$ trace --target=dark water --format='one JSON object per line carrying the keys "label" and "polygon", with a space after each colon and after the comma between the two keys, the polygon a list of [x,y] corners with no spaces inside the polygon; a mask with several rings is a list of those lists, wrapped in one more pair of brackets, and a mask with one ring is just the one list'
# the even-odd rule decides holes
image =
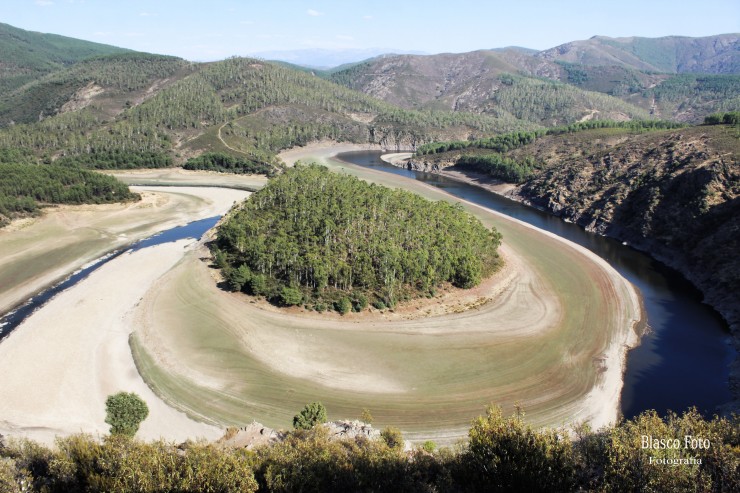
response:
{"label": "dark water", "polygon": [[580,227],[543,212],[497,195],[481,188],[431,173],[417,172],[388,165],[379,159],[380,152],[364,151],[340,154],[340,158],[348,162],[415,179],[437,187],[453,195],[511,216],[558,235],[585,247],[607,260],[619,273],[635,285],[641,291],[651,331],[642,338],[641,345],[629,352],[622,399],[622,412],[627,417],[632,417],[647,409],[654,409],[660,413],[670,410],[680,412],[692,406],[709,415],[714,414],[716,407],[730,400],[728,384],[729,366],[735,355],[731,343],[728,327],[716,311],[701,302],[701,293],[675,270],[615,240],[589,233]]}
{"label": "dark water", "polygon": [[26,318],[56,295],[61,292],[71,287],[111,260],[125,253],[131,253],[148,247],[189,238],[200,239],[204,233],[213,227],[221,217],[216,216],[192,222],[186,225],[173,228],[139,241],[124,249],[115,251],[97,260],[93,263],[77,271],[63,281],[46,290],[30,299],[26,303],[0,318],[0,341],[16,328]]}

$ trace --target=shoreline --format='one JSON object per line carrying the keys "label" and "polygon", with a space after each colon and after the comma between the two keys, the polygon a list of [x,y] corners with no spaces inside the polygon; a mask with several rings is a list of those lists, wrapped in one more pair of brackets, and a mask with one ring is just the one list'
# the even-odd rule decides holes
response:
{"label": "shoreline", "polygon": [[0,230],[0,245],[6,252],[0,263],[0,315],[5,315],[21,307],[32,298],[62,282],[79,270],[114,252],[127,248],[138,241],[168,229],[215,215],[213,207],[209,204],[215,193],[199,196],[188,194],[193,185],[169,189],[156,186],[131,186],[132,190],[142,195],[142,201],[113,204],[60,205],[48,210],[41,217],[15,220],[8,228]]}
{"label": "shoreline", "polygon": [[[740,411],[740,307],[729,305],[726,300],[718,299],[710,287],[696,280],[696,276],[683,260],[679,260],[660,245],[656,245],[650,241],[636,242],[627,241],[618,236],[591,232],[603,237],[614,239],[633,249],[646,255],[677,273],[689,282],[702,296],[701,303],[709,307],[722,318],[727,327],[730,340],[736,355],[729,368],[729,384],[731,400],[720,406],[721,412],[727,414]],[[451,178],[486,190],[568,222],[567,220],[536,204],[518,193],[516,185],[491,178],[483,174],[470,171],[452,170],[448,166],[432,173]],[[387,163],[397,167],[406,168],[406,161],[414,155],[409,152],[404,153],[391,153],[382,155],[381,159]],[[579,225],[583,230],[589,230]]]}
{"label": "shoreline", "polygon": [[[0,369],[9,378],[0,393],[0,431],[41,438],[47,441],[57,433],[88,431],[103,433],[104,396],[115,391],[115,382],[123,382],[155,401],[150,424],[142,424],[141,437],[171,437],[195,436],[203,429],[209,437],[217,431],[182,417],[151,391],[149,378],[145,382],[134,364],[127,334],[140,328],[140,303],[146,306],[172,290],[155,290],[186,264],[181,260],[196,248],[192,243],[167,245],[156,259],[138,259],[143,264],[134,268],[125,264],[136,259],[135,254],[111,261],[79,284],[59,295],[33,315],[0,345]],[[244,343],[256,342],[265,353],[260,365],[271,365],[281,361],[295,361],[294,378],[305,382],[307,378],[326,383],[352,388],[353,380],[341,381],[354,364],[362,365],[351,371],[364,376],[369,386],[393,384],[402,390],[409,384],[395,381],[397,374],[390,368],[380,369],[379,373],[362,371],[363,365],[374,365],[373,360],[363,361],[355,350],[340,351],[353,346],[330,348],[322,344],[322,338],[338,344],[330,330],[342,330],[336,334],[362,332],[361,321],[327,320],[323,327],[310,328],[289,348],[278,335],[270,332],[255,333],[259,338],[247,338]],[[626,334],[622,329],[605,346],[604,356],[608,368],[579,400],[565,400],[547,420],[554,427],[561,420],[570,422],[588,420],[596,427],[617,420],[616,407],[602,405],[620,394],[623,374],[617,371],[627,336],[637,337],[631,325]],[[475,321],[482,309],[477,308],[458,314],[442,315],[436,319],[401,320],[393,324],[407,324],[405,329],[392,326],[380,329],[373,337],[415,338],[431,330],[434,338],[444,337],[452,325],[460,330],[446,335],[454,340],[467,337],[472,342],[485,333]],[[605,261],[591,253],[602,263],[587,257],[579,261],[603,282],[603,286],[621,309],[620,317],[633,316],[639,299],[635,292],[621,285],[623,278],[611,274]],[[331,145],[317,144],[288,152],[287,160],[311,157],[325,160],[340,152],[365,149],[369,146],[339,144]],[[452,440],[468,430],[448,425],[425,433],[412,431],[407,434],[415,440],[428,436]],[[300,320],[311,323],[310,319],[282,314],[262,313],[266,320],[279,319],[284,334],[293,334]],[[261,326],[260,318],[242,316],[242,303],[234,297],[216,291],[247,324]],[[311,358],[311,348],[323,348],[324,367],[301,366],[302,359]],[[502,300],[486,303],[482,311],[511,307],[505,295]],[[543,279],[525,282],[537,293],[549,288]],[[527,230],[554,238],[564,245],[570,244],[566,240],[524,224]],[[220,387],[218,379],[206,383],[208,392],[216,392]],[[513,223],[517,221],[476,205],[478,209]],[[577,249],[564,248],[574,258],[581,259],[585,254]],[[32,395],[24,400],[21,386],[32,388]],[[342,356],[332,361],[327,357],[327,348]],[[78,416],[78,421],[71,423],[60,417]],[[156,317],[169,316],[165,311],[155,310]],[[40,362],[35,369],[26,363],[31,360]],[[133,278],[129,272],[147,277],[142,280]],[[514,311],[512,320],[521,320],[521,314]],[[428,327],[432,321],[445,330]],[[515,334],[502,333],[501,337],[520,337]],[[160,331],[164,324],[149,325]],[[193,299],[202,303],[207,299],[197,296]],[[525,313],[537,315],[531,306]],[[90,374],[95,376],[94,383],[89,382]],[[180,409],[187,404],[178,400]],[[516,290],[506,296],[518,296]],[[61,323],[65,330],[56,330]],[[95,282],[111,283],[97,286]]]}
{"label": "shoreline", "polygon": [[[642,298],[635,287],[627,281],[623,280],[633,289],[629,290],[633,305],[639,306],[639,319],[634,321],[630,329],[626,331],[623,338],[613,340],[607,351],[607,355],[602,362],[607,368],[604,379],[589,392],[584,398],[585,407],[593,408],[601,402],[612,400],[616,398],[617,406],[616,418],[610,419],[603,415],[597,420],[590,420],[591,425],[596,428],[614,423],[621,415],[621,393],[627,368],[627,357],[630,350],[639,346],[641,342],[641,336],[646,325],[646,315]],[[446,171],[442,169],[434,173],[476,186],[526,205],[533,206],[512,191],[516,189],[516,185],[491,179],[482,174],[457,171]],[[405,163],[414,154],[410,153],[393,153],[381,155],[380,159],[389,164],[399,167],[405,167]],[[554,234],[540,230],[590,254],[589,257],[594,258],[606,263],[602,258],[586,249]],[[607,370],[615,363],[619,367],[619,372]],[[509,218],[529,227],[535,227],[513,218]]]}
{"label": "shoreline", "polygon": [[[30,438],[51,444],[56,436],[83,432],[99,435],[107,434],[104,403],[107,396],[121,390],[134,391],[144,398],[150,408],[150,416],[143,422],[137,437],[149,439],[183,440],[199,436],[214,440],[220,436],[222,429],[193,421],[166,404],[154,394],[137,371],[129,345],[129,334],[136,328],[130,314],[150,285],[175,265],[197,242],[193,240],[181,240],[175,243],[165,243],[134,252],[126,252],[111,260],[70,288],[59,293],[26,319],[0,343],[0,371],[3,375],[3,384],[0,388],[0,433]],[[244,197],[247,193],[228,189],[199,189],[191,188],[150,192],[154,195],[191,195],[200,206],[184,220],[181,213],[159,224],[159,231],[207,217],[225,213],[233,201]]]}
{"label": "shoreline", "polygon": [[[624,375],[626,371],[626,361],[629,350],[638,346],[646,320],[642,299],[636,288],[623,277],[603,259],[589,250],[568,240],[519,220],[456,197],[457,200],[550,237],[576,250],[610,274],[611,279],[625,287],[631,310],[638,317],[632,319],[622,331],[621,337],[613,338],[607,350],[605,376],[583,399],[584,406],[591,410],[577,414],[572,421],[581,418],[588,421],[596,428],[615,422],[621,415],[621,390],[624,384]],[[514,198],[505,193],[515,189],[511,184],[491,183],[483,184],[458,172],[441,172],[445,176],[478,186],[509,198]],[[381,159],[396,166],[402,166],[399,161],[412,154],[395,152],[382,155]],[[342,152],[346,152],[340,144],[319,152],[321,158],[331,158]],[[605,410],[601,404],[605,398],[607,402],[617,402],[614,410]],[[429,185],[421,184],[424,188],[434,188]],[[619,371],[609,370],[616,367]]]}

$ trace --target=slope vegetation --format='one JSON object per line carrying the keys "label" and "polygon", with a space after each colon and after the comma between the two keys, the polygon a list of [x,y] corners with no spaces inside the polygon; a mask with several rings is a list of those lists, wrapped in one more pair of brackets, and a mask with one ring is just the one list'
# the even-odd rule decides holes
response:
{"label": "slope vegetation", "polygon": [[224,152],[260,163],[275,163],[275,151],[323,138],[396,147],[411,147],[420,143],[448,138],[463,138],[501,131],[531,129],[533,125],[510,116],[497,117],[467,113],[405,110],[300,71],[252,59],[233,59],[207,64],[190,64],[176,58],[142,54],[131,54],[95,59],[40,80],[9,95],[0,107],[3,122],[37,120],[40,114],[51,115],[36,123],[10,125],[0,132],[0,148],[29,149],[48,162],[63,156],[87,166],[96,162],[117,163],[121,166],[156,167],[182,161],[205,151]]}
{"label": "slope vegetation", "polygon": [[497,250],[501,236],[461,210],[444,202],[431,202],[411,193],[370,185],[356,178],[331,173],[324,167],[295,167],[275,179],[253,196],[220,227],[218,235],[219,257],[225,256],[225,274],[233,289],[264,296],[284,305],[332,306],[344,314],[351,307],[360,312],[370,303],[376,306],[394,306],[398,300],[431,295],[446,282],[462,288],[472,288],[493,272],[498,264]]}
{"label": "slope vegetation", "polygon": [[622,38],[612,38],[604,36],[595,36],[587,40],[570,42],[539,53],[534,56],[546,60],[556,60],[595,66],[609,66],[614,65],[641,70],[657,72],[676,73],[735,74],[740,73],[740,34],[724,34],[713,36],[695,38],[679,36],[671,36],[659,38],[630,37]]}
{"label": "slope vegetation", "polygon": [[[498,116],[508,116],[536,124],[551,125],[569,123],[598,114],[600,118],[625,119],[647,117],[646,112],[616,98],[582,90],[570,85],[531,76],[537,74],[556,78],[562,69],[555,63],[537,63],[532,57],[518,52],[477,51],[472,53],[425,56],[400,56],[379,58],[332,74],[330,79],[405,108],[430,108],[483,113]],[[530,76],[515,75],[522,72]]]}
{"label": "slope vegetation", "polygon": [[[598,36],[586,41],[575,41],[540,53],[514,48],[425,56],[387,56],[374,59],[326,74],[333,81],[407,108],[433,108],[511,116],[542,125],[566,124],[585,119],[613,119],[644,118],[648,113],[656,117],[698,123],[710,112],[737,110],[740,96],[740,53],[737,35],[730,34],[699,38],[676,37],[660,38],[610,38]],[[562,86],[544,83],[548,80],[563,82]],[[520,106],[511,107],[514,100]]]}
{"label": "slope vegetation", "polygon": [[60,70],[84,59],[96,56],[126,52],[130,50],[116,47],[52,34],[45,34],[23,30],[9,25],[0,23],[0,53],[2,53],[2,63],[0,63],[0,93],[5,93],[49,73]]}

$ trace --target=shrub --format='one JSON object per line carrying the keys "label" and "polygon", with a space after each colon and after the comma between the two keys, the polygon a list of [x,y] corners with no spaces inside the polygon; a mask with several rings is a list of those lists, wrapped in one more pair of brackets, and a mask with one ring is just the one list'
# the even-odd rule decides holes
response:
{"label": "shrub", "polygon": [[134,436],[138,429],[140,424],[148,415],[149,411],[147,405],[139,396],[134,393],[119,392],[119,393],[109,396],[106,401],[106,417],[105,422],[111,425],[110,432],[113,435],[117,435]]}
{"label": "shrub", "polygon": [[434,441],[428,440],[423,443],[421,448],[425,451],[429,453],[433,453],[436,448],[436,444]]}
{"label": "shrub", "polygon": [[281,291],[280,299],[281,303],[285,306],[293,306],[298,305],[302,302],[303,298],[301,291],[295,288],[283,287]]}
{"label": "shrub", "polygon": [[335,302],[335,307],[336,311],[343,315],[347,313],[352,309],[352,305],[350,301],[347,297],[342,297],[336,304]]}
{"label": "shrub", "polygon": [[314,402],[305,406],[303,410],[293,418],[293,425],[295,429],[309,430],[318,424],[325,423],[327,420],[327,412],[325,407],[320,402]]}
{"label": "shrub", "polygon": [[509,418],[504,418],[499,407],[490,407],[485,417],[480,417],[475,420],[469,434],[470,439],[468,451],[464,455],[462,462],[465,474],[473,491],[545,491],[549,492],[564,491],[572,491],[575,482],[574,473],[574,463],[571,443],[567,437],[562,437],[554,430],[535,431],[525,423],[521,411]]}
{"label": "shrub", "polygon": [[381,432],[381,437],[388,447],[392,449],[403,449],[405,443],[403,438],[402,433],[398,428],[392,427],[385,427]]}
{"label": "shrub", "polygon": [[369,410],[369,409],[366,408],[362,410],[360,417],[361,421],[367,424],[372,424],[372,423],[374,419],[372,415]]}

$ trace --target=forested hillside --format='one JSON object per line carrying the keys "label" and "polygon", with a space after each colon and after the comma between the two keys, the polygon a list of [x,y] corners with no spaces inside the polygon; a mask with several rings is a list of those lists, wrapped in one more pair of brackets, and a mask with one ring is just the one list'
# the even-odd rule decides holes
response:
{"label": "forested hillside", "polygon": [[740,74],[740,34],[723,34],[714,36],[692,38],[683,36],[670,36],[658,38],[631,37],[619,38],[612,38],[604,36],[594,36],[588,40],[574,41],[537,53],[535,57],[547,60],[556,60],[593,66],[618,66],[653,72],[674,73]]}
{"label": "forested hillside", "polygon": [[92,103],[96,99],[97,110],[108,119],[114,117],[128,105],[133,105],[142,100],[148,95],[146,90],[152,87],[155,82],[162,83],[179,72],[187,69],[191,65],[180,58],[132,52],[91,58],[78,62],[69,69],[59,70],[39,78],[13,91],[3,92],[0,98],[0,126],[6,126],[12,123],[33,123],[55,114],[79,110]]}
{"label": "forested hillside", "polygon": [[361,312],[369,303],[379,308],[394,306],[398,301],[428,295],[447,282],[461,288],[472,288],[497,267],[500,236],[495,230],[489,231],[477,220],[459,208],[443,202],[432,202],[409,192],[368,184],[356,178],[332,173],[325,168],[312,165],[293,168],[275,179],[245,202],[219,229],[215,256],[232,288],[265,297],[280,305],[307,305],[321,311],[331,307],[344,314],[352,308]]}
{"label": "forested hillside", "polygon": [[[540,52],[512,49],[486,50],[457,54],[388,56],[367,61],[326,75],[331,80],[406,108],[432,108],[512,116],[545,126],[567,124],[586,119],[620,119],[653,117],[699,124],[706,115],[715,112],[737,110],[740,106],[740,48],[737,35],[728,34],[703,38],[670,37],[664,38],[610,38],[598,36],[586,41],[577,41]],[[560,81],[563,85],[547,84],[547,80]]]}
{"label": "forested hillside", "polygon": [[47,163],[63,156],[84,166],[105,167],[122,161],[111,156],[126,156],[129,162],[120,167],[170,165],[205,152],[223,152],[258,163],[275,164],[275,153],[282,149],[324,138],[362,143],[374,143],[389,147],[412,147],[425,142],[453,137],[463,138],[503,131],[531,129],[533,125],[510,116],[496,117],[466,113],[404,110],[297,70],[257,60],[236,58],[208,64],[190,64],[176,58],[142,54],[127,54],[89,60],[63,72],[50,75],[9,95],[0,109],[7,122],[38,119],[40,113],[48,116],[36,123],[10,125],[0,131],[0,149],[25,148]]}
{"label": "forested hillside", "polygon": [[60,70],[84,59],[96,56],[126,52],[130,50],[112,46],[51,34],[45,34],[22,30],[9,25],[0,23],[0,51],[2,59],[0,65],[0,94],[4,94],[25,84],[52,72]]}
{"label": "forested hillside", "polygon": [[[546,126],[571,123],[596,114],[601,118],[624,119],[647,117],[647,112],[615,98],[599,93],[585,91],[568,84],[560,84],[551,80],[533,77],[536,66],[529,67],[531,56],[507,52],[480,51],[464,54],[447,54],[428,56],[398,56],[378,58],[329,75],[331,80],[405,108],[414,109],[432,108],[512,117],[534,124]],[[550,72],[558,74],[559,66],[551,63]],[[517,75],[522,72],[532,75]]]}
{"label": "forested hillside", "polygon": [[137,195],[130,192],[127,186],[113,177],[85,170],[65,167],[28,164],[12,164],[0,162],[0,227],[4,226],[12,219],[23,216],[37,214],[42,206],[53,204],[69,204],[123,202],[138,199]]}

